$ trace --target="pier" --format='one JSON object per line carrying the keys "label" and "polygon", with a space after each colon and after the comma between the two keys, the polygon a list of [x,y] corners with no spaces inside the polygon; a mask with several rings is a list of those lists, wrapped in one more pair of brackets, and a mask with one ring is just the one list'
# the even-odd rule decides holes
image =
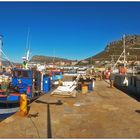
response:
{"label": "pier", "polygon": [[[52,96],[49,94],[44,95],[29,105],[29,111],[27,117],[20,116],[19,112],[4,120],[0,124],[0,138],[140,138],[140,103],[136,100],[120,90],[115,88],[108,88],[109,84],[102,80],[103,81],[96,81],[94,91],[87,94],[83,94],[79,93],[76,98],[67,98]],[[63,104],[57,104],[59,99]]]}

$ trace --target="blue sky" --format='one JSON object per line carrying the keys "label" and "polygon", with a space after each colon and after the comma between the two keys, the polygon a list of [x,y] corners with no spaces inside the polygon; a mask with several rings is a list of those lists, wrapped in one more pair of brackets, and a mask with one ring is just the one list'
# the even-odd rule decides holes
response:
{"label": "blue sky", "polygon": [[0,32],[3,36],[3,50],[12,61],[21,62],[21,57],[25,55],[26,49],[26,42],[27,38],[28,28],[30,28],[30,42],[32,55],[41,55],[52,56],[55,54],[56,57],[61,57],[71,59],[76,59],[80,60],[96,54],[104,49],[107,44],[111,41],[116,40],[121,38],[123,34],[140,34],[140,2],[0,2]]}

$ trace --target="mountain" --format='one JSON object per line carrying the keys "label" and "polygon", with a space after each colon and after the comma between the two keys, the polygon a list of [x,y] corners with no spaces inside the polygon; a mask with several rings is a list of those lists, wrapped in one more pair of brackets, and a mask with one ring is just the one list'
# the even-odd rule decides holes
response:
{"label": "mountain", "polygon": [[[117,60],[123,51],[123,39],[119,39],[119,40],[111,42],[108,44],[107,45],[103,51],[97,54],[86,59],[84,59],[90,62],[88,63],[95,63],[95,61],[99,61],[101,62],[115,60],[113,61],[117,61]],[[127,59],[129,62],[129,60],[133,61],[140,60],[140,35],[126,35],[125,37],[125,41],[126,51]]]}
{"label": "mountain", "polygon": [[65,62],[70,62],[73,60],[63,59],[65,58],[54,57],[46,56],[36,55],[32,57],[30,61],[30,62],[41,63],[47,63],[45,64],[49,63],[56,62],[54,63],[62,61]]}
{"label": "mountain", "polygon": [[[77,64],[79,65],[83,65],[94,64],[97,62],[99,62],[101,64],[105,64],[107,60],[108,61],[111,62],[113,60],[115,62],[116,62],[123,51],[123,38],[120,39],[115,41],[113,41],[106,45],[106,46],[103,51],[93,56],[87,58],[78,62]],[[140,62],[140,35],[126,35],[125,38],[125,42],[126,50],[127,60],[130,61],[135,61],[139,60]],[[60,61],[67,62],[72,62],[72,60],[65,59],[63,58],[46,56],[36,55],[35,56],[34,55],[30,61],[30,62],[45,63],[60,62]],[[87,61],[89,63],[84,63]]]}

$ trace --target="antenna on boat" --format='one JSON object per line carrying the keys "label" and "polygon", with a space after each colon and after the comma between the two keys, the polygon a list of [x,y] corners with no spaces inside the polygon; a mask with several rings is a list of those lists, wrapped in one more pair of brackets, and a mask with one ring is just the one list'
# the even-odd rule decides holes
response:
{"label": "antenna on boat", "polygon": [[125,33],[123,36],[123,49],[124,57],[124,61],[123,64],[124,62],[124,67],[126,67],[126,54],[125,41]]}
{"label": "antenna on boat", "polygon": [[2,42],[2,37],[4,36],[0,35],[0,70],[2,67],[2,47],[3,43]]}
{"label": "antenna on boat", "polygon": [[26,45],[27,52],[26,57],[27,61],[28,61],[29,53],[29,48],[30,50],[29,46],[30,48],[29,44],[29,40],[30,32],[30,28],[28,28],[27,40]]}
{"label": "antenna on boat", "polygon": [[26,47],[27,52],[26,53],[26,61],[28,61],[29,60],[30,48],[29,35],[30,37],[30,28],[28,28],[28,32],[27,36]]}
{"label": "antenna on boat", "polygon": [[27,49],[26,56],[21,58],[23,59],[23,67],[27,69],[27,65],[29,60],[30,50],[30,44],[29,39],[30,33],[30,29],[28,27],[28,31],[26,45],[26,51]]}
{"label": "antenna on boat", "polygon": [[29,45],[26,56],[27,61],[29,61],[30,55],[30,46],[31,42],[30,40]]}

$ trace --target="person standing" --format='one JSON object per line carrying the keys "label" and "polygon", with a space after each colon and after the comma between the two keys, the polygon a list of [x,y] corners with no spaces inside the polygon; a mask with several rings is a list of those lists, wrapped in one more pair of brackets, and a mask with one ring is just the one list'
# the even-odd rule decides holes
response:
{"label": "person standing", "polygon": [[110,81],[110,88],[114,87],[115,74],[112,72],[111,71],[109,79]]}

